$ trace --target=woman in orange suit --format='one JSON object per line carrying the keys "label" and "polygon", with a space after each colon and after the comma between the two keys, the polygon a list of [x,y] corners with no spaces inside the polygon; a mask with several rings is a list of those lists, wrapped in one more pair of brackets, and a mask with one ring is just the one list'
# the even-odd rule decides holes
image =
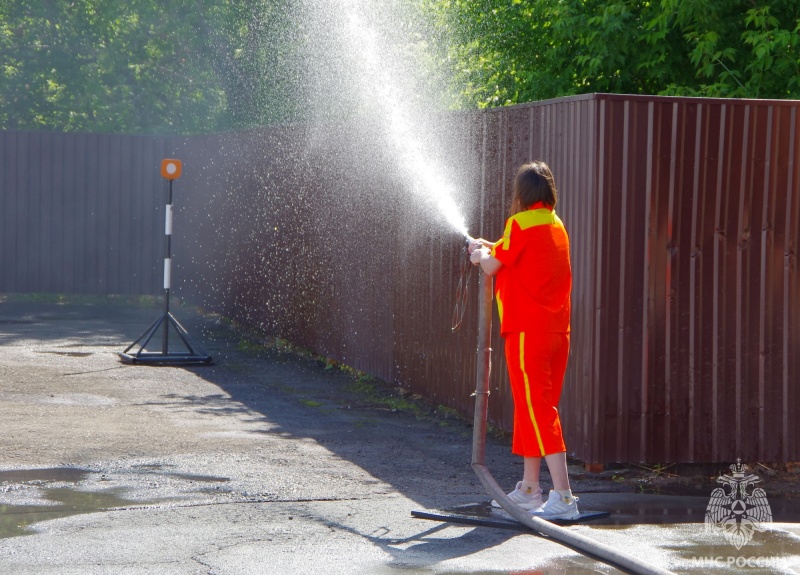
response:
{"label": "woman in orange suit", "polygon": [[[558,408],[569,352],[571,272],[568,235],[563,224],[556,214],[557,190],[551,170],[544,162],[536,161],[520,167],[515,180],[510,215],[506,222],[503,237],[494,243],[479,238],[470,243],[470,260],[488,275],[496,277],[496,297],[512,393],[515,407],[512,452],[524,458],[523,478],[509,495],[512,500],[533,515],[548,519],[573,519],[578,517],[577,499],[571,492],[567,469],[566,454]],[[542,457],[546,462],[554,486],[544,502],[538,479]],[[500,507],[494,500],[492,506]]]}

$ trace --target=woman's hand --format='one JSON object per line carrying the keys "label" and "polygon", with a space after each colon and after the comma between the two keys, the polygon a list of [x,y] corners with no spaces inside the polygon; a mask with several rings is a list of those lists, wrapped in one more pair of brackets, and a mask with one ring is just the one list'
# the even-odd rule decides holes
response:
{"label": "woman's hand", "polygon": [[468,247],[468,251],[471,255],[475,250],[482,248],[486,248],[490,249],[493,247],[494,243],[481,238],[475,239],[470,238]]}
{"label": "woman's hand", "polygon": [[475,265],[479,265],[484,258],[489,257],[490,253],[488,248],[484,246],[476,246],[470,250],[470,261]]}
{"label": "woman's hand", "polygon": [[495,275],[500,269],[502,265],[501,261],[491,255],[491,250],[494,245],[494,243],[483,240],[475,240],[475,246],[470,245],[471,250],[470,257],[470,262],[477,266],[480,265],[484,273],[490,276]]}

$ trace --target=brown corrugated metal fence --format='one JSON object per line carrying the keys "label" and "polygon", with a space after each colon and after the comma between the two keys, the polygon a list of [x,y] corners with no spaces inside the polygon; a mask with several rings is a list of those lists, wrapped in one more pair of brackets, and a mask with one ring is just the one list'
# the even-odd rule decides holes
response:
{"label": "brown corrugated metal fence", "polygon": [[[722,100],[590,95],[440,117],[428,125],[433,138],[441,137],[442,157],[473,235],[500,236],[516,167],[533,158],[545,159],[554,170],[560,191],[558,211],[570,231],[574,274],[572,352],[561,410],[569,452],[585,461],[795,461],[799,459],[800,368],[797,358],[800,324],[796,255],[800,222],[797,102]],[[0,133],[2,212],[0,292],[160,293],[164,184],[157,174],[161,157],[175,156],[184,160],[184,175],[175,185],[174,289],[179,295],[468,413],[475,379],[476,304],[470,300],[460,332],[450,331],[463,254],[461,237],[446,226],[434,208],[408,190],[392,152],[370,134],[346,123],[314,126],[291,126],[184,139],[58,134]],[[495,332],[490,416],[494,424],[510,429],[513,407],[505,382],[501,342]],[[474,271],[469,298],[478,297]]]}
{"label": "brown corrugated metal fence", "polygon": [[172,138],[87,134],[70,134],[35,132],[0,132],[0,288],[0,292],[82,293],[86,294],[155,293],[160,283],[152,280],[163,268],[163,214],[166,197],[158,169],[161,159],[169,156],[180,142]]}

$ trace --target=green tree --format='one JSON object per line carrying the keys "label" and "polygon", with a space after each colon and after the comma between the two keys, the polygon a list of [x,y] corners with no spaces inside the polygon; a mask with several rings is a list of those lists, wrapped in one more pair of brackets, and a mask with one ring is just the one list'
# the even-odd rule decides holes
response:
{"label": "green tree", "polygon": [[680,31],[696,81],[686,85],[675,84],[665,88],[666,92],[675,91],[698,95],[762,98],[800,98],[800,4],[792,0],[746,1],[709,1],[682,2],[678,0],[661,0],[662,11],[653,22],[654,29],[660,32],[672,28]]}
{"label": "green tree", "polygon": [[306,33],[303,28],[296,0],[240,0],[233,2],[207,1],[214,16],[196,24],[203,39],[196,49],[208,61],[224,92],[228,128],[242,128],[297,120],[305,118],[307,95],[305,64],[308,58]]}
{"label": "green tree", "polygon": [[289,0],[77,0],[72,2],[12,0],[0,0],[0,54],[4,63],[0,77],[0,129],[46,129],[76,131],[172,133],[196,133],[246,127],[292,119],[298,110],[300,83],[293,71],[297,59],[289,56],[298,43],[289,16]]}
{"label": "green tree", "polygon": [[579,93],[600,92],[775,98],[800,97],[798,74],[800,70],[800,4],[790,0],[660,0],[418,0],[418,7],[445,32],[434,49],[452,79],[451,90],[454,107],[503,105]]}

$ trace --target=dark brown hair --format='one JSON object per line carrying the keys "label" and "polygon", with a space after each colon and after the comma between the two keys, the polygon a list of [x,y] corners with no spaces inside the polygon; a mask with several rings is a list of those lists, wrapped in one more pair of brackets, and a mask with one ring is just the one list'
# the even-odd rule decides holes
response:
{"label": "dark brown hair", "polygon": [[512,200],[510,208],[510,215],[525,211],[538,202],[542,202],[553,209],[556,205],[558,194],[554,178],[550,169],[544,162],[539,160],[520,166],[514,184]]}

